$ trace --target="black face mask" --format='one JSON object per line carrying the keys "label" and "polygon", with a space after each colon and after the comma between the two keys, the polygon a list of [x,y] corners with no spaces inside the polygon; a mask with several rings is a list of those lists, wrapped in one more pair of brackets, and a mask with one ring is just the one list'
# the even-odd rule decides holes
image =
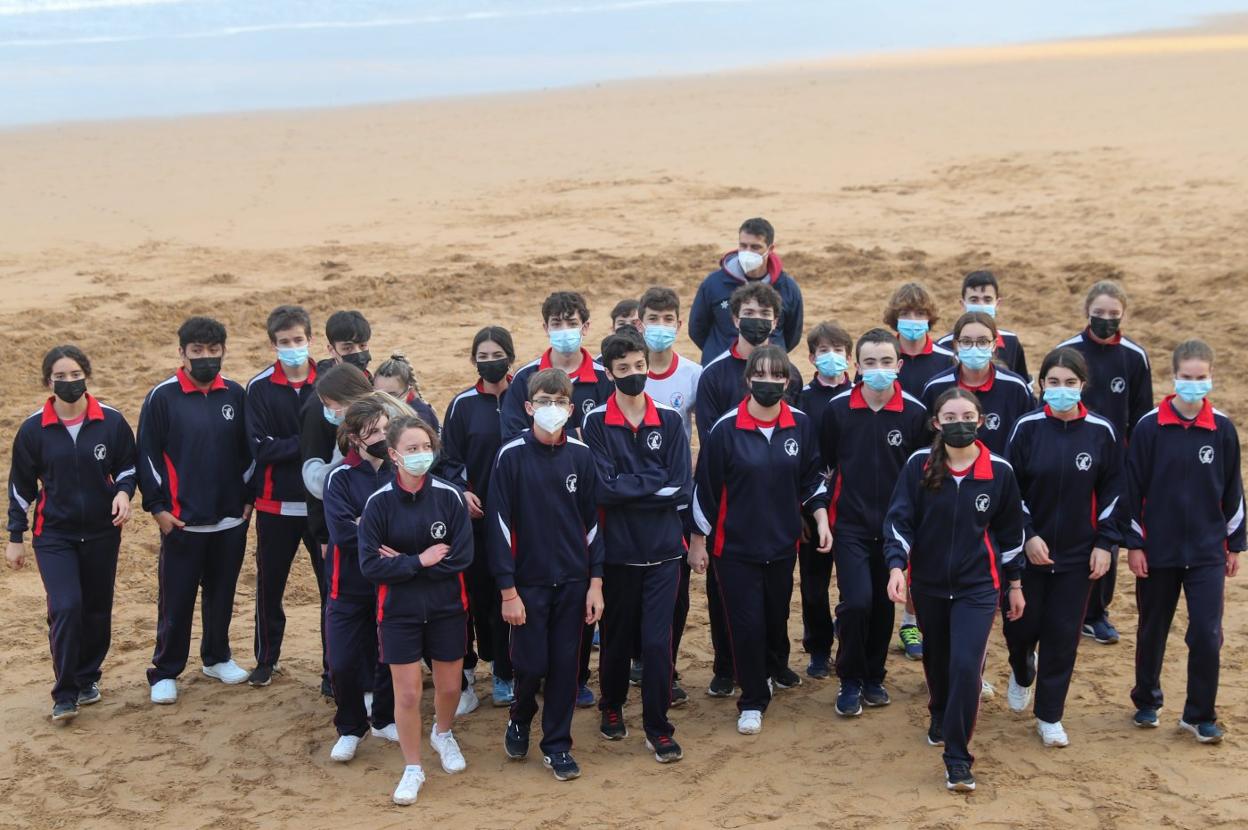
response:
{"label": "black face mask", "polygon": [[630,397],[639,395],[645,390],[647,378],[647,373],[636,373],[623,377],[617,377],[613,378],[617,390],[622,394]]}
{"label": "black face mask", "polygon": [[69,381],[63,380],[59,380],[53,381],[53,389],[55,396],[66,403],[72,404],[78,401],[86,392],[86,379],[78,379]]}
{"label": "black face mask", "polygon": [[770,338],[774,321],[761,318],[741,318],[739,322],[738,329],[741,336],[749,343],[754,346],[762,345]]}
{"label": "black face mask", "polygon": [[1104,340],[1110,339],[1116,335],[1120,326],[1121,318],[1114,318],[1092,317],[1089,320],[1089,327],[1092,333],[1098,338]]}
{"label": "black face mask", "polygon": [[382,438],[366,445],[364,449],[367,454],[374,458],[383,460],[387,458],[387,443],[385,438]]}
{"label": "black face mask", "polygon": [[950,423],[944,423],[940,425],[942,440],[948,446],[956,448],[964,448],[973,444],[977,436],[978,426],[976,422],[959,421]]}
{"label": "black face mask", "polygon": [[354,366],[362,371],[366,371],[368,366],[371,361],[371,355],[368,349],[350,354],[340,356],[343,362]]}
{"label": "black face mask", "polygon": [[476,364],[477,370],[481,378],[488,383],[497,383],[506,377],[509,367],[509,361],[505,358],[495,360],[479,361]]}
{"label": "black face mask", "polygon": [[222,361],[221,357],[201,357],[190,359],[190,376],[199,383],[209,383],[217,377],[220,371]]}
{"label": "black face mask", "polygon": [[761,406],[769,408],[776,405],[782,400],[787,384],[780,381],[771,381],[753,380],[750,386],[751,394],[755,401]]}

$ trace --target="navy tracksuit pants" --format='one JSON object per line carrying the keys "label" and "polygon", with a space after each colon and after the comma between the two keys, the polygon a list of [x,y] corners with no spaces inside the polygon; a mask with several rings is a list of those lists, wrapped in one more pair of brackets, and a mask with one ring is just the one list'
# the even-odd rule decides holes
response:
{"label": "navy tracksuit pants", "polygon": [[1137,708],[1161,709],[1163,702],[1160,677],[1166,647],[1166,642],[1181,591],[1185,595],[1189,620],[1185,640],[1189,650],[1187,668],[1187,692],[1181,719],[1190,724],[1216,721],[1216,698],[1219,680],[1225,576],[1224,564],[1187,568],[1150,568],[1148,578],[1136,580],[1136,594],[1139,617],[1137,638],[1136,677],[1131,699]]}
{"label": "navy tracksuit pants", "polygon": [[722,594],[715,570],[712,566],[706,572],[706,586],[708,617],[713,655],[713,674],[717,677],[735,678],[734,658],[728,631],[728,624],[722,601]]}
{"label": "navy tracksuit pants", "polygon": [[[330,679],[337,708],[334,723],[339,735],[364,736],[370,724],[363,698],[365,691],[373,691],[371,724],[379,729],[394,723],[394,696],[390,667],[378,661],[377,632],[377,598],[348,597],[340,596],[327,601],[324,629],[326,633]],[[369,688],[364,685],[370,679]]]}
{"label": "navy tracksuit pants", "polygon": [[765,711],[771,698],[768,680],[787,665],[789,650],[787,627],[793,584],[794,561],[792,557],[762,563],[744,562],[712,556],[711,561],[725,617],[730,652],[736,673],[735,680],[741,691],[738,706],[739,711],[754,710]]}
{"label": "navy tracksuit pants", "polygon": [[581,641],[586,635],[585,617],[587,582],[579,581],[553,586],[516,586],[525,608],[526,624],[511,627],[510,653],[514,674],[514,701],[510,710],[510,721],[524,725],[530,724],[538,711],[537,694],[540,687],[543,695],[541,751],[546,755],[570,750],[572,746],[571,725],[578,687],[578,667]]}
{"label": "navy tracksuit pants", "polygon": [[502,618],[500,594],[489,568],[488,558],[480,553],[486,550],[485,520],[474,520],[473,527],[475,549],[478,553],[465,573],[470,605],[468,634],[469,647],[464,664],[464,669],[473,669],[477,664],[478,658],[492,662],[494,676],[502,680],[510,681],[514,677],[508,648],[509,626]]}
{"label": "navy tracksuit pants", "polygon": [[1117,572],[1118,554],[1118,547],[1111,548],[1112,562],[1110,569],[1100,579],[1095,581],[1086,609],[1084,621],[1090,624],[1105,618],[1115,592]]}
{"label": "navy tracksuit pants", "polygon": [[287,516],[256,511],[257,544],[256,559],[256,594],[254,652],[257,664],[272,666],[278,662],[285,631],[286,618],[283,606],[283,599],[292,564],[301,542],[307,549],[321,596],[322,620],[325,600],[324,591],[323,560],[319,553],[321,549],[308,527],[307,517],[301,516]]}
{"label": "navy tracksuit pants", "polygon": [[55,681],[51,695],[55,703],[77,703],[79,691],[100,680],[102,664],[110,647],[111,623],[115,578],[120,540],[120,531],[89,540],[51,535],[45,532],[33,540],[34,553],[47,596],[49,638]]}
{"label": "navy tracksuit pants", "polygon": [[674,729],[667,716],[670,705],[673,673],[672,642],[672,620],[681,578],[681,559],[675,559],[647,566],[606,564],[603,583],[604,599],[599,670],[601,689],[600,710],[621,709],[628,697],[630,660],[639,626],[643,668],[642,679],[643,722],[647,737],[672,736]]}
{"label": "navy tracksuit pants", "polygon": [[244,557],[248,522],[227,530],[199,534],[178,529],[161,539],[158,572],[158,617],[153,665],[147,672],[149,684],[154,685],[160,680],[177,678],[185,668],[189,653],[192,624],[197,594],[202,584],[201,611],[202,632],[200,654],[205,667],[232,659],[228,633],[232,618],[236,585]]}
{"label": "navy tracksuit pants", "polygon": [[932,721],[941,724],[945,743],[943,757],[946,764],[974,762],[969,747],[979,708],[986,647],[999,602],[999,592],[991,589],[986,592],[951,599],[912,592],[918,622],[924,641],[923,666],[929,692],[929,709]]}
{"label": "navy tracksuit pants", "polygon": [[[1059,572],[1045,572],[1028,567],[1023,571],[1022,582],[1025,605],[1024,615],[1016,622],[1003,618],[1003,632],[1009,652],[1009,662],[1017,682],[1024,687],[1036,684],[1034,714],[1041,721],[1055,723],[1061,721],[1075,663],[1088,598],[1096,589],[1085,568]],[[1008,592],[1004,592],[1002,602],[1003,611],[1008,608]]]}
{"label": "navy tracksuit pants", "polygon": [[839,643],[836,655],[836,672],[839,679],[877,683],[882,682],[886,674],[885,665],[893,628],[895,609],[887,594],[889,571],[883,554],[883,540],[858,538],[840,533],[835,538],[832,554],[813,554],[835,562],[840,599],[836,608]]}
{"label": "navy tracksuit pants", "polygon": [[803,628],[803,648],[809,655],[829,658],[834,643],[835,625],[830,602],[829,593],[833,571],[834,557],[832,553],[822,554],[816,548],[816,538],[813,519],[803,516],[804,521],[811,535],[811,541],[801,542],[798,551],[798,563],[800,579],[801,609]]}

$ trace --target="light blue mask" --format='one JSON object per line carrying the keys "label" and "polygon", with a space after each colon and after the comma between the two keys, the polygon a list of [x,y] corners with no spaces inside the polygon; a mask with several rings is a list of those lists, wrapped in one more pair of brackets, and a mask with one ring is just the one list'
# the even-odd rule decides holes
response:
{"label": "light blue mask", "polygon": [[1203,400],[1212,389],[1212,380],[1195,380],[1175,379],[1174,384],[1176,395],[1185,402],[1194,404]]}
{"label": "light blue mask", "polygon": [[876,391],[883,391],[892,387],[897,378],[897,372],[892,370],[874,369],[865,371],[862,375],[863,381],[867,386]]}
{"label": "light blue mask", "polygon": [[1043,398],[1053,411],[1060,412],[1065,412],[1077,406],[1081,399],[1081,389],[1069,387],[1046,387],[1043,391]]}
{"label": "light blue mask", "polygon": [[916,341],[926,336],[930,329],[929,321],[923,320],[897,320],[897,327],[898,333],[905,339],[912,341]]}
{"label": "light blue mask", "polygon": [[668,326],[647,324],[644,331],[644,340],[649,350],[661,352],[671,348],[675,341],[677,334],[677,328]]}
{"label": "light blue mask", "polygon": [[323,406],[323,412],[325,420],[332,425],[337,426],[341,425],[343,421],[343,417],[338,414],[327,406]]}
{"label": "light blue mask", "polygon": [[549,331],[549,339],[551,346],[554,350],[563,354],[574,353],[580,349],[582,341],[582,336],[580,328],[572,328],[568,329],[554,330]]}
{"label": "light blue mask", "polygon": [[835,352],[826,352],[815,357],[815,365],[818,372],[824,377],[831,378],[838,376],[847,370],[848,366],[848,361],[845,357]]}
{"label": "light blue mask", "polygon": [[409,473],[416,476],[421,476],[427,473],[433,465],[436,455],[432,452],[418,452],[416,453],[405,454],[402,458],[402,466]]}
{"label": "light blue mask", "polygon": [[277,348],[277,355],[279,360],[284,366],[291,367],[297,367],[302,365],[307,361],[309,354],[309,350],[307,346],[302,347],[282,348]]}
{"label": "light blue mask", "polygon": [[990,362],[993,354],[993,350],[992,346],[982,347],[975,346],[968,348],[959,347],[958,352],[958,356],[959,360],[963,365],[972,370],[980,370],[986,368]]}
{"label": "light blue mask", "polygon": [[996,305],[965,304],[965,313],[978,312],[983,313],[995,319],[996,313]]}

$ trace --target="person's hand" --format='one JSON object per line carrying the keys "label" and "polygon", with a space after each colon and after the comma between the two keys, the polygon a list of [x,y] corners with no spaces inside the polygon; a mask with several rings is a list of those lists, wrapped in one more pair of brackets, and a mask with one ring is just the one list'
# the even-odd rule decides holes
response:
{"label": "person's hand", "polygon": [[1052,565],[1054,564],[1049,554],[1050,552],[1046,542],[1039,536],[1034,536],[1025,543],[1024,551],[1028,561],[1035,565]]}
{"label": "person's hand", "polygon": [[801,525],[801,530],[799,539],[801,544],[808,544],[812,538],[809,525],[807,522],[803,521]]}
{"label": "person's hand", "polygon": [[10,569],[15,571],[23,568],[25,563],[25,552],[23,543],[10,541],[6,550],[6,561]]}
{"label": "person's hand", "polygon": [[1146,556],[1144,550],[1140,549],[1129,549],[1127,559],[1130,572],[1138,578],[1148,578],[1148,566]]}
{"label": "person's hand", "polygon": [[1009,608],[1006,614],[1006,619],[1010,621],[1017,621],[1023,616],[1025,608],[1025,599],[1021,584],[1017,585],[1011,584],[1008,589],[1008,594]]}
{"label": "person's hand", "polygon": [[517,591],[516,594],[510,598],[503,598],[501,604],[501,615],[505,622],[513,626],[521,626],[525,624],[526,620],[526,613],[524,604]]}
{"label": "person's hand", "polygon": [[833,539],[831,531],[828,524],[827,514],[826,510],[821,509],[815,513],[816,527],[818,538],[818,543],[816,550],[820,553],[829,553],[833,545]]}
{"label": "person's hand", "polygon": [[709,562],[709,558],[706,549],[706,538],[695,534],[691,536],[690,544],[688,554],[688,562],[693,572],[700,574],[705,574],[707,570]]}
{"label": "person's hand", "polygon": [[471,519],[479,519],[484,517],[484,511],[479,497],[474,493],[467,490],[464,494],[469,513]]}
{"label": "person's hand", "polygon": [[443,560],[450,553],[450,546],[444,543],[439,543],[429,547],[418,556],[422,568],[428,568],[434,566]]}
{"label": "person's hand", "polygon": [[1239,570],[1239,552],[1228,552],[1226,554],[1226,577],[1235,577]]}
{"label": "person's hand", "polygon": [[1094,547],[1090,557],[1090,572],[1089,579],[1094,580],[1098,579],[1106,574],[1113,565],[1113,556],[1108,550],[1098,547]]}
{"label": "person's hand", "polygon": [[249,521],[253,514],[254,510],[254,505],[249,504],[244,506],[243,511],[242,517],[245,522]]}
{"label": "person's hand", "polygon": [[181,528],[185,527],[185,523],[172,515],[169,511],[162,511],[154,514],[154,518],[158,524],[161,534],[167,536],[175,529]]}
{"label": "person's hand", "polygon": [[601,579],[591,579],[587,592],[585,605],[586,609],[584,624],[589,625],[596,623],[601,619],[604,608],[604,603],[601,585]]}
{"label": "person's hand", "polygon": [[887,593],[888,597],[892,602],[896,603],[905,604],[907,597],[907,593],[906,576],[905,571],[899,568],[891,568],[887,588]]}
{"label": "person's hand", "polygon": [[131,502],[129,494],[124,491],[120,491],[115,496],[112,502],[111,513],[113,517],[112,524],[117,527],[123,526],[131,517]]}

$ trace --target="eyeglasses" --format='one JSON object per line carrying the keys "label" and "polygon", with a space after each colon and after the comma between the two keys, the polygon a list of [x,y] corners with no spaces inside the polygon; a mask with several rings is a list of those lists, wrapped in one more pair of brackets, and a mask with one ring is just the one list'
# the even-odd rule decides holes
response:
{"label": "eyeglasses", "polygon": [[973,347],[986,348],[994,344],[993,340],[986,337],[975,339],[961,338],[956,341],[959,347],[968,349]]}
{"label": "eyeglasses", "polygon": [[565,407],[570,406],[572,402],[568,399],[563,397],[554,399],[548,398],[537,398],[532,401],[533,406],[536,408],[555,406]]}

